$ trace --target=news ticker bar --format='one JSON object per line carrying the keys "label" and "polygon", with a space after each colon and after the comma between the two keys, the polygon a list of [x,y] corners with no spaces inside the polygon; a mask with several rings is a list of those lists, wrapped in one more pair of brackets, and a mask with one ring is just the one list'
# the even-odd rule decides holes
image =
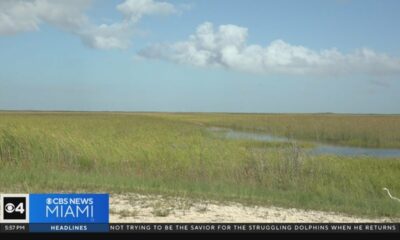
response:
{"label": "news ticker bar", "polygon": [[249,233],[279,233],[283,232],[328,233],[350,233],[400,233],[400,224],[396,223],[372,224],[362,223],[364,224],[307,224],[303,223],[283,224],[272,224],[268,223],[252,224],[247,223],[237,224],[229,223],[225,224],[219,223],[214,224],[210,223],[166,223],[162,224],[152,223],[119,224],[115,223],[109,223],[109,194],[0,194],[0,233],[37,232],[45,233],[50,232],[70,233],[83,232],[140,233]]}
{"label": "news ticker bar", "polygon": [[148,223],[120,224],[116,223],[108,224],[16,224],[5,224],[1,224],[0,233],[77,233],[81,232],[90,233],[102,232],[107,233],[393,233],[400,233],[400,224],[382,223],[377,224],[373,223],[351,224],[342,223],[338,224],[294,223],[289,224],[281,223],[274,224],[262,223],[257,224],[253,223],[231,223],[227,224],[217,223],[156,223]]}

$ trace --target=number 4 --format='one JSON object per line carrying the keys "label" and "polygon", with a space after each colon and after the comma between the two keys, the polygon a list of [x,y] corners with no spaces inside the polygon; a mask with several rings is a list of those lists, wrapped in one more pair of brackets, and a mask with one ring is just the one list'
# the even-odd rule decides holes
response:
{"label": "number 4", "polygon": [[20,212],[18,213],[23,214],[25,210],[24,209],[24,205],[25,204],[22,203],[18,204],[19,205],[15,208],[15,212]]}

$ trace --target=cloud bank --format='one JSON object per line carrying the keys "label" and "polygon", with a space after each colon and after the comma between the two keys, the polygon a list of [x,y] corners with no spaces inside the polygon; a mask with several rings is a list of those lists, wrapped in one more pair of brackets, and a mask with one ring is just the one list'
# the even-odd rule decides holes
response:
{"label": "cloud bank", "polygon": [[329,49],[316,51],[303,46],[297,46],[289,44],[281,40],[275,40],[265,47],[258,45],[250,45],[246,43],[249,29],[234,25],[222,25],[215,29],[212,23],[207,22],[202,24],[197,28],[196,33],[190,36],[188,40],[169,44],[158,44],[150,46],[139,52],[140,57],[166,60],[181,64],[186,64],[201,67],[219,67],[246,72],[266,74],[277,73],[300,75],[328,75],[359,74],[385,75],[396,74],[400,74],[400,59],[391,57],[383,53],[379,53],[367,48],[357,49],[350,53],[346,54],[341,52],[336,49]]}
{"label": "cloud bank", "polygon": [[133,33],[134,27],[141,18],[145,16],[156,15],[170,15],[178,12],[177,8],[172,4],[165,2],[160,2],[153,0],[126,0],[115,7],[124,17],[122,21],[109,24],[94,25],[85,13],[91,4],[92,0],[0,0],[0,35],[13,35],[21,32],[38,31],[41,25],[45,23],[49,24],[68,32],[78,35],[87,46],[100,49],[124,49],[129,47]]}

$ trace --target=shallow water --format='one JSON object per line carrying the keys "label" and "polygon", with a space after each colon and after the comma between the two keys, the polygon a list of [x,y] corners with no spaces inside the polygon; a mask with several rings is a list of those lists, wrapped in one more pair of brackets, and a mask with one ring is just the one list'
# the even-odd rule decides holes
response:
{"label": "shallow water", "polygon": [[315,155],[321,155],[328,154],[342,156],[367,156],[384,158],[385,157],[400,157],[400,149],[383,149],[369,148],[347,147],[342,146],[322,145],[318,145],[309,152]]}
{"label": "shallow water", "polygon": [[225,137],[232,139],[245,139],[261,141],[272,142],[287,142],[290,140],[287,138],[283,137],[279,137],[271,135],[265,134],[253,133],[241,132],[230,130],[228,132],[227,130]]}
{"label": "shallow water", "polygon": [[[324,155],[351,156],[366,156],[383,158],[388,157],[400,157],[400,149],[388,149],[366,148],[354,147],[338,146],[330,145],[321,143],[316,145],[313,149],[308,152],[314,155]],[[233,129],[217,128],[210,128],[211,131],[216,132],[222,132],[226,138],[235,139],[244,139],[260,141],[273,142],[288,142],[290,139],[283,137],[279,137],[267,134],[259,133],[254,133],[232,130]]]}

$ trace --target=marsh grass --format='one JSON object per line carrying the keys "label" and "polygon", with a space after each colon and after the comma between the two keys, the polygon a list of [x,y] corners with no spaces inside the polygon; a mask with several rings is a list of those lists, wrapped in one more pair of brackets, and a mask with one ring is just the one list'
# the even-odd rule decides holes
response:
{"label": "marsh grass", "polygon": [[200,124],[203,126],[209,126],[222,131],[225,129],[232,129],[257,133],[265,133],[278,136],[313,142],[321,142],[340,145],[359,147],[384,148],[400,148],[400,115],[352,115],[330,114],[168,114],[158,114],[158,117]]}
{"label": "marsh grass", "polygon": [[[378,159],[365,157],[310,156],[305,153],[303,143],[296,141],[285,143],[267,143],[217,138],[212,136],[205,125],[196,124],[196,120],[216,124],[215,115],[195,115],[134,114],[92,113],[0,113],[0,183],[0,192],[49,192],[70,191],[161,193],[165,195],[190,197],[194,198],[239,201],[245,203],[342,212],[354,215],[400,217],[400,204],[388,198],[382,187],[388,187],[394,195],[400,195],[400,158]],[[387,121],[393,126],[398,126],[398,119],[380,117],[381,125],[372,124],[370,128],[383,128],[380,138],[385,139],[386,146],[398,142],[391,134],[386,136]],[[254,117],[254,125],[250,120],[250,116],[245,117],[245,123],[235,115],[229,115],[217,121],[225,120],[227,125],[237,122],[237,127],[247,123],[249,127],[256,126],[265,116]],[[304,117],[292,116],[292,120],[286,121],[289,126],[297,121],[301,122]],[[155,207],[155,214],[166,215],[162,211],[169,207]],[[190,208],[190,203],[181,203],[184,209]],[[347,129],[352,136],[357,136],[359,128],[352,133]],[[367,135],[380,130],[368,130]],[[354,116],[349,116],[350,122],[354,121]],[[365,120],[360,116],[361,126]],[[338,119],[346,119],[344,115]],[[394,127],[393,132],[399,131]],[[288,117],[283,116],[281,121]]]}

